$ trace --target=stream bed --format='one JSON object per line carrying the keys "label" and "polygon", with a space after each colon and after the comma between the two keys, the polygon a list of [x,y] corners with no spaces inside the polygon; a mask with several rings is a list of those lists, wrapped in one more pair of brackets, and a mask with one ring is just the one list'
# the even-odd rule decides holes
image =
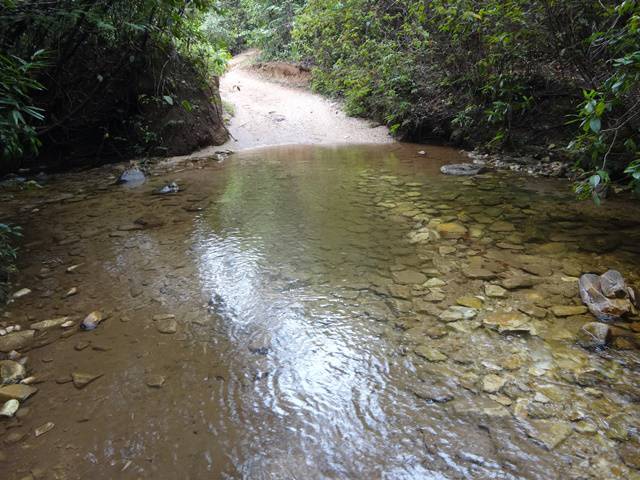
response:
{"label": "stream bed", "polygon": [[[640,323],[637,317],[616,324],[608,349],[585,348],[581,327],[597,320],[581,305],[577,278],[584,273],[618,269],[630,285],[640,285],[640,209],[634,204],[611,200],[600,207],[576,201],[566,181],[526,177],[507,172],[491,172],[471,178],[440,175],[440,165],[467,161],[466,156],[450,148],[394,144],[339,147],[287,146],[243,151],[222,162],[207,160],[156,167],[146,182],[134,188],[112,184],[118,175],[113,166],[49,177],[41,189],[1,188],[1,218],[22,225],[24,235],[14,291],[31,290],[7,304],[0,325],[29,331],[33,323],[64,317],[74,325],[38,328],[23,353],[34,391],[11,419],[0,419],[0,478],[103,479],[121,478],[374,479],[640,479]],[[78,329],[79,322],[93,310],[106,318],[91,332]],[[174,181],[184,190],[173,195],[151,195],[153,189]]]}

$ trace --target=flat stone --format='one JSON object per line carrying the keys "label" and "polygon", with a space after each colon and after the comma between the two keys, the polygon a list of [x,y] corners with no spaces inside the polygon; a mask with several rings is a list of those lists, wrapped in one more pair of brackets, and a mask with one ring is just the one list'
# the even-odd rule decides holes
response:
{"label": "flat stone", "polygon": [[38,437],[45,434],[50,431],[56,426],[53,422],[48,422],[35,429],[35,437]]}
{"label": "flat stone", "polygon": [[19,401],[15,399],[10,399],[5,402],[0,409],[0,417],[4,417],[8,418],[13,417],[18,410],[20,405]]}
{"label": "flat stone", "polygon": [[441,403],[445,403],[453,400],[454,396],[452,391],[447,386],[423,382],[416,385],[412,386],[411,391],[419,398],[428,402]]}
{"label": "flat stone", "polygon": [[160,388],[164,385],[165,381],[166,380],[164,376],[156,374],[151,374],[146,377],[145,382],[148,387],[155,388]]}
{"label": "flat stone", "polygon": [[477,175],[484,172],[486,169],[484,165],[480,165],[469,163],[463,163],[459,164],[455,164],[443,165],[440,169],[441,173],[446,175],[461,176],[472,176]]}
{"label": "flat stone", "polygon": [[478,267],[469,267],[462,270],[462,273],[467,277],[473,279],[490,280],[495,278],[496,274],[490,270]]}
{"label": "flat stone", "polygon": [[459,305],[470,308],[475,309],[481,309],[484,303],[478,297],[470,296],[464,296],[457,299],[456,302]]}
{"label": "flat stone", "polygon": [[568,422],[555,419],[553,420],[530,420],[526,425],[526,430],[528,435],[542,443],[548,450],[553,450],[568,438],[573,431],[572,425]]}
{"label": "flat stone", "polygon": [[583,305],[578,306],[552,306],[551,309],[552,313],[557,317],[567,317],[577,315],[582,315],[588,313],[588,308]]}
{"label": "flat stone", "polygon": [[0,380],[2,385],[19,383],[26,375],[26,370],[24,366],[17,362],[10,360],[2,360],[0,363]]}
{"label": "flat stone", "polygon": [[103,374],[95,374],[79,372],[73,372],[71,375],[72,380],[76,388],[81,389],[85,387],[94,381],[103,376]]}
{"label": "flat stone", "polygon": [[30,328],[39,331],[43,331],[47,330],[61,326],[70,320],[70,317],[66,316],[65,317],[61,317],[42,321],[31,324]]}
{"label": "flat stone", "polygon": [[530,325],[529,317],[519,312],[497,312],[487,315],[483,320],[483,324],[489,328],[496,329],[501,333],[509,332],[516,333],[527,333],[536,334],[534,327]]}
{"label": "flat stone", "polygon": [[477,314],[476,310],[472,308],[461,306],[451,306],[446,310],[439,316],[440,320],[444,322],[454,322],[464,320],[470,320],[474,318]]}
{"label": "flat stone", "polygon": [[392,276],[396,283],[405,284],[420,284],[424,283],[427,279],[426,275],[420,272],[413,270],[403,270],[401,271],[393,272]]}
{"label": "flat stone", "polygon": [[512,290],[525,288],[529,288],[541,283],[541,279],[532,276],[520,275],[516,275],[502,280],[501,285],[508,290]]}
{"label": "flat stone", "polygon": [[447,355],[434,348],[423,345],[420,345],[413,350],[419,356],[431,362],[442,362],[447,360]]}
{"label": "flat stone", "polygon": [[491,393],[496,393],[506,384],[506,379],[500,376],[493,374],[489,374],[484,377],[482,383],[482,388],[484,392]]}
{"label": "flat stone", "polygon": [[0,387],[0,400],[5,401],[13,399],[23,402],[36,393],[39,390],[35,387],[29,385],[19,384],[13,384]]}
{"label": "flat stone", "polygon": [[[424,286],[428,288],[435,288],[444,286],[448,283],[438,278],[435,278],[435,277],[428,280],[424,283]],[[640,327],[639,330],[640,332]]]}
{"label": "flat stone", "polygon": [[443,223],[436,226],[436,231],[444,238],[455,239],[464,237],[468,232],[467,228],[461,224],[454,222],[450,223]]}
{"label": "flat stone", "polygon": [[177,322],[174,318],[166,318],[158,321],[156,325],[158,332],[165,334],[176,334],[178,325]]}
{"label": "flat stone", "polygon": [[489,226],[488,229],[493,232],[511,232],[515,231],[515,227],[513,224],[503,221],[496,221]]}
{"label": "flat stone", "polygon": [[583,347],[589,349],[595,349],[605,347],[611,340],[611,330],[610,326],[604,323],[596,322],[590,322],[582,326],[582,327],[578,333],[577,342]]}
{"label": "flat stone", "polygon": [[488,297],[495,298],[502,298],[506,297],[507,290],[506,290],[498,285],[489,284],[485,284],[485,293]]}
{"label": "flat stone", "polygon": [[31,290],[27,288],[24,288],[17,291],[13,294],[13,298],[16,299],[22,298],[23,297],[31,293]]}
{"label": "flat stone", "polygon": [[0,337],[0,352],[8,353],[14,350],[18,351],[27,347],[30,346],[34,339],[35,330],[22,330],[16,332],[16,331]]}

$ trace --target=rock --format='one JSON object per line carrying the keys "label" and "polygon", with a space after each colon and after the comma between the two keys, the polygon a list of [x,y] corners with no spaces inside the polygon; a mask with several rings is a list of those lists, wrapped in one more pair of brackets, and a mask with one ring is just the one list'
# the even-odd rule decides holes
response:
{"label": "rock", "polygon": [[160,195],[173,194],[177,193],[181,191],[181,189],[176,182],[171,182],[159,188],[155,189],[152,193],[155,195]]}
{"label": "rock", "polygon": [[2,360],[0,363],[0,379],[2,385],[12,384],[20,382],[26,375],[26,370],[24,366],[17,362],[10,360]]}
{"label": "rock", "polygon": [[496,329],[501,333],[528,333],[535,335],[536,333],[535,328],[531,325],[528,317],[520,312],[497,312],[487,315],[483,320],[483,324],[489,328]]}
{"label": "rock", "polygon": [[457,299],[456,302],[459,305],[477,310],[482,308],[483,304],[482,300],[477,297],[471,296],[464,296]]}
{"label": "rock", "polygon": [[4,401],[14,399],[23,402],[36,393],[37,393],[38,389],[34,387],[28,385],[20,384],[13,384],[0,387],[0,400]]}
{"label": "rock", "polygon": [[87,348],[91,343],[92,342],[86,341],[80,341],[74,345],[74,349],[77,351],[81,351]]}
{"label": "rock", "polygon": [[443,385],[427,383],[423,382],[416,385],[412,386],[411,391],[419,398],[428,402],[441,403],[445,403],[453,400],[454,396],[452,391],[447,387]]}
{"label": "rock", "polygon": [[165,381],[166,380],[164,376],[156,374],[151,374],[147,376],[145,381],[147,386],[151,388],[160,388],[164,385]]}
{"label": "rock", "polygon": [[177,321],[173,318],[166,318],[164,319],[158,320],[156,325],[158,332],[165,334],[173,334],[177,332]]}
{"label": "rock", "polygon": [[509,277],[502,280],[501,285],[508,290],[512,290],[525,288],[529,288],[541,283],[541,279],[532,276],[520,275],[516,275]]}
{"label": "rock", "polygon": [[31,293],[31,290],[27,288],[22,288],[14,293],[13,296],[14,299],[18,299],[23,297]]}
{"label": "rock", "polygon": [[486,284],[488,285],[485,285],[485,293],[488,297],[495,298],[502,298],[506,297],[507,290],[497,285],[490,284]]}
{"label": "rock", "polygon": [[489,226],[488,229],[493,232],[497,232],[501,233],[506,232],[511,232],[515,231],[515,227],[513,224],[503,221],[496,221]]}
{"label": "rock", "polygon": [[81,324],[81,329],[86,330],[93,330],[104,320],[102,313],[98,311],[93,311],[85,317]]}
{"label": "rock", "polygon": [[440,320],[444,322],[454,322],[462,320],[470,320],[474,318],[477,314],[476,310],[472,308],[461,306],[451,306],[446,310],[439,316]]}
{"label": "rock", "polygon": [[5,417],[9,418],[13,416],[18,410],[20,405],[19,401],[15,399],[7,400],[0,409],[0,417]]}
{"label": "rock", "polygon": [[448,357],[437,349],[423,345],[420,345],[413,350],[419,356],[431,362],[441,362],[446,361]]}
{"label": "rock", "polygon": [[20,432],[14,431],[6,435],[6,436],[4,440],[5,444],[10,445],[15,444],[19,442],[24,439],[27,435],[25,432]]}
{"label": "rock", "polygon": [[584,306],[580,305],[581,306],[552,306],[551,309],[552,313],[557,317],[567,317],[577,315],[581,315],[587,313],[588,309]]}
{"label": "rock", "polygon": [[36,428],[34,433],[36,438],[42,435],[43,435],[51,430],[56,426],[53,422],[48,422],[43,425],[39,426],[41,427]]}
{"label": "rock", "polygon": [[480,165],[469,163],[462,163],[460,164],[453,164],[445,165],[440,168],[441,173],[446,175],[461,176],[471,176],[480,174],[486,171],[485,165]]}
{"label": "rock", "polygon": [[530,420],[525,427],[528,435],[542,443],[548,450],[553,450],[569,437],[574,429],[569,422],[558,420]]}
{"label": "rock", "polygon": [[438,278],[435,278],[435,277],[430,279],[424,283],[424,286],[428,288],[436,288],[441,287],[446,285],[446,282]]}
{"label": "rock", "polygon": [[455,239],[464,237],[468,232],[467,228],[461,224],[457,223],[442,223],[436,226],[436,231],[444,238]]}
{"label": "rock", "polygon": [[420,284],[424,283],[427,279],[425,275],[420,272],[413,270],[400,270],[402,271],[393,272],[392,276],[395,282],[402,284]]}
{"label": "rock", "polygon": [[77,287],[73,287],[67,291],[63,296],[63,298],[68,298],[77,294],[79,290],[78,289]]}
{"label": "rock", "polygon": [[7,353],[15,350],[17,351],[30,346],[34,339],[35,330],[22,330],[24,331],[13,332],[0,337],[0,352]]}
{"label": "rock", "polygon": [[[602,292],[602,277],[592,274],[583,274],[579,280],[579,288],[580,296],[584,304],[588,307],[589,311],[601,321],[616,321],[620,319],[633,311],[633,306],[629,298],[609,298]],[[619,292],[617,284],[617,276],[608,272],[604,275],[608,275],[606,280],[608,293],[615,294]]]}
{"label": "rock", "polygon": [[129,187],[131,187],[143,184],[145,182],[146,178],[143,172],[135,166],[124,171],[120,176],[116,182],[116,184],[123,184]]}
{"label": "rock", "polygon": [[103,374],[95,374],[79,372],[74,372],[71,374],[71,378],[75,387],[81,389],[85,387],[89,384],[103,376]]}
{"label": "rock", "polygon": [[625,465],[636,470],[640,470],[640,444],[633,442],[626,442],[619,448],[618,452]]}
{"label": "rock", "polygon": [[469,267],[462,270],[462,273],[467,277],[473,279],[490,280],[495,278],[496,274],[489,270],[483,268],[477,267]]}
{"label": "rock", "polygon": [[482,383],[482,388],[484,392],[491,393],[496,393],[506,384],[506,379],[500,376],[493,374],[489,374],[484,377]]}
{"label": "rock", "polygon": [[135,220],[134,223],[143,227],[147,229],[160,227],[164,225],[165,221],[161,218],[157,216],[152,214],[148,214]]}
{"label": "rock", "polygon": [[31,324],[30,328],[39,331],[43,331],[60,326],[64,324],[69,321],[70,317],[61,317],[42,321]]}
{"label": "rock", "polygon": [[610,298],[625,298],[628,294],[627,288],[624,280],[620,272],[613,270],[609,270],[600,276],[600,288],[605,297]]}

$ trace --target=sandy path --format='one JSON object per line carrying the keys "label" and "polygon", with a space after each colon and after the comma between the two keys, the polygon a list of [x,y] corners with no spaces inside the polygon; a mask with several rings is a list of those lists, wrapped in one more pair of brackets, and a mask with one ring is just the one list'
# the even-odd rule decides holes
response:
{"label": "sandy path", "polygon": [[261,146],[285,144],[389,143],[393,141],[386,127],[382,126],[373,127],[370,121],[346,116],[338,103],[300,88],[289,87],[260,78],[257,72],[247,66],[255,57],[256,52],[247,52],[237,57],[231,62],[229,71],[221,78],[220,90],[223,100],[233,105],[235,112],[229,126],[232,137],[224,146],[211,147],[210,150],[230,149],[237,150]]}

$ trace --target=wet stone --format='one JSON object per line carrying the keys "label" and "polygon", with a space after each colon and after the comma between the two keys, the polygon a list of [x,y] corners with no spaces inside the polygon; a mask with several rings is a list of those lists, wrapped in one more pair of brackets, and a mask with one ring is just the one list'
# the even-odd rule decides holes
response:
{"label": "wet stone", "polygon": [[55,426],[56,425],[52,422],[48,422],[35,429],[34,433],[35,437],[38,437],[47,433],[52,430]]}
{"label": "wet stone", "polygon": [[502,298],[506,297],[507,290],[506,290],[498,285],[488,284],[486,285],[485,286],[485,293],[488,297],[495,298]]}
{"label": "wet stone", "polygon": [[461,224],[457,223],[444,223],[437,225],[436,230],[443,238],[454,239],[465,237],[468,232],[467,228]]}
{"label": "wet stone", "polygon": [[457,299],[456,302],[458,305],[474,309],[481,309],[483,305],[482,300],[477,297],[471,296],[465,296]]}
{"label": "wet stone", "polygon": [[460,306],[451,306],[446,310],[439,315],[440,320],[444,322],[454,322],[464,320],[470,320],[474,318],[477,314],[477,310],[468,307]]}
{"label": "wet stone", "polygon": [[472,279],[489,280],[496,278],[496,274],[488,269],[477,267],[469,267],[462,270],[463,274],[467,277]]}
{"label": "wet stone", "polygon": [[423,345],[420,345],[413,350],[419,356],[431,362],[443,362],[447,360],[448,356],[434,348]]}
{"label": "wet stone", "polygon": [[489,374],[484,377],[482,381],[482,388],[484,392],[491,393],[497,393],[504,386],[506,382],[506,378],[493,374]]}
{"label": "wet stone", "polygon": [[75,372],[71,374],[71,378],[76,388],[81,389],[85,388],[88,385],[94,381],[102,377],[102,374],[96,374],[79,372]]}
{"label": "wet stone", "polygon": [[620,446],[618,452],[625,465],[636,470],[640,470],[640,444],[636,442],[626,442]]}
{"label": "wet stone", "polygon": [[526,430],[528,435],[542,443],[548,450],[552,450],[556,448],[570,436],[573,431],[572,425],[568,422],[557,420],[530,420],[526,425]]}
{"label": "wet stone", "polygon": [[174,318],[166,318],[157,321],[156,326],[158,332],[165,334],[176,334],[178,325],[177,322]]}
{"label": "wet stone", "polygon": [[445,403],[454,399],[454,395],[450,388],[443,385],[423,382],[413,386],[411,390],[417,397],[428,402],[439,403]]}
{"label": "wet stone", "polygon": [[414,270],[401,270],[403,271],[393,272],[392,276],[395,282],[401,284],[407,285],[416,284],[421,284],[425,282],[427,278],[424,274]]}
{"label": "wet stone", "polygon": [[23,330],[15,332],[16,331],[0,337],[0,352],[8,353],[15,350],[18,351],[30,346],[34,340],[35,330]]}
{"label": "wet stone", "polygon": [[21,364],[17,362],[10,360],[2,360],[0,363],[0,380],[2,385],[19,383],[26,375],[26,371],[25,367]]}
{"label": "wet stone", "polygon": [[145,378],[145,382],[148,387],[153,388],[160,388],[164,385],[165,381],[166,380],[164,376],[156,374],[150,374]]}
{"label": "wet stone", "polygon": [[551,309],[552,313],[557,317],[567,317],[577,315],[581,315],[587,313],[588,309],[584,306],[580,305],[581,306],[552,306]]}
{"label": "wet stone", "polygon": [[38,389],[32,386],[21,384],[13,384],[0,387],[0,401],[5,401],[13,399],[23,402],[29,398],[36,393],[37,393]]}
{"label": "wet stone", "polygon": [[4,417],[9,418],[14,416],[18,410],[20,405],[19,401],[15,399],[10,399],[3,404],[0,408],[0,417]]}
{"label": "wet stone", "polygon": [[578,334],[577,342],[583,347],[589,349],[595,349],[604,347],[611,341],[611,330],[610,326],[604,323],[596,322],[591,322],[582,326]]}

